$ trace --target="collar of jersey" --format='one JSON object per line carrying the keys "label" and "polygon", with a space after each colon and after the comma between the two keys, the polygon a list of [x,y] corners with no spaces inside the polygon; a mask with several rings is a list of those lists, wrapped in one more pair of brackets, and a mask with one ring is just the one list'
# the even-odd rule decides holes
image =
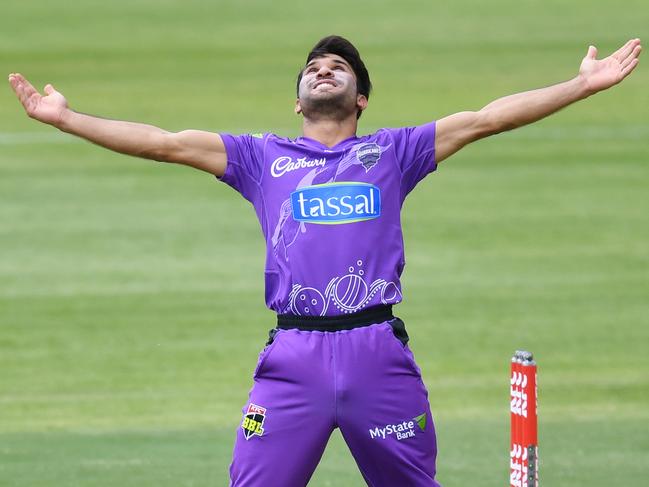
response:
{"label": "collar of jersey", "polygon": [[296,141],[303,144],[310,146],[314,146],[319,148],[325,150],[333,151],[353,141],[357,141],[358,137],[355,135],[345,139],[331,147],[329,147],[322,143],[314,139],[308,137],[302,136],[297,138]]}

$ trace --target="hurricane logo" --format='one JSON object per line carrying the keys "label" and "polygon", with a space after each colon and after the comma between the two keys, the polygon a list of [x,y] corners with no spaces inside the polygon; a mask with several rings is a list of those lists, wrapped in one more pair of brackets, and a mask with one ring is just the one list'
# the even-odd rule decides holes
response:
{"label": "hurricane logo", "polygon": [[356,151],[356,156],[363,166],[367,172],[378,163],[381,155],[381,149],[379,145],[375,143],[368,143],[360,146]]}

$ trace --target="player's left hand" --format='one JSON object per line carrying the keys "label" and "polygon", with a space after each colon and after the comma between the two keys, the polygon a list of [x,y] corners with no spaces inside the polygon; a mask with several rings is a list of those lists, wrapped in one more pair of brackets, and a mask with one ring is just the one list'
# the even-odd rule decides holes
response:
{"label": "player's left hand", "polygon": [[636,38],[630,40],[610,56],[600,60],[596,59],[598,49],[594,46],[590,46],[587,53],[580,66],[579,75],[585,82],[589,92],[594,93],[608,88],[620,82],[633,71],[639,62],[638,58],[642,50],[640,39]]}
{"label": "player's left hand", "polygon": [[64,96],[59,92],[50,84],[46,85],[44,89],[44,95],[38,92],[35,88],[25,77],[18,73],[11,73],[8,79],[10,84],[19,100],[22,104],[28,116],[38,121],[56,126],[60,123],[65,112],[68,108],[68,103]]}

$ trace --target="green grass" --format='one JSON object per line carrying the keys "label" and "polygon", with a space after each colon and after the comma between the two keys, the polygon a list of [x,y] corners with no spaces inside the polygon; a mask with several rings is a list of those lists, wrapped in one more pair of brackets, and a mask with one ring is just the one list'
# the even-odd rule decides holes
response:
{"label": "green grass", "polygon": [[[274,315],[263,307],[263,242],[250,205],[224,185],[199,172],[114,155],[26,119],[8,88],[0,90],[0,486],[225,486],[233,439],[251,383],[250,375]],[[405,301],[399,306],[428,386],[439,435],[439,479],[444,485],[505,486],[508,473],[508,358],[517,347],[533,349],[539,361],[541,480],[552,486],[642,485],[649,462],[649,207],[649,136],[647,59],[620,87],[576,105],[534,126],[477,143],[447,161],[408,198],[403,215],[408,263],[403,278]],[[459,110],[476,109],[499,96],[564,80],[573,75],[590,42],[606,54],[632,36],[648,37],[645,1],[627,2],[622,10],[611,1],[537,2],[331,2],[73,1],[52,7],[44,2],[8,2],[0,19],[0,67],[7,73],[20,70],[38,85],[52,82],[79,111],[156,124],[169,129],[199,128],[237,132],[266,130],[294,136],[301,126],[292,112],[295,75],[309,48],[323,35],[340,32],[358,43],[376,86],[359,131],[428,121]],[[339,434],[334,435],[310,486],[358,486],[364,484]]]}

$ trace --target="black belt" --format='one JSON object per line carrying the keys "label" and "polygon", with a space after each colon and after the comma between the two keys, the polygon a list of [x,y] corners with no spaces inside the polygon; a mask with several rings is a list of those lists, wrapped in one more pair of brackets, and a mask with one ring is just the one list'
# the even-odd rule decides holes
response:
{"label": "black belt", "polygon": [[287,314],[277,314],[277,328],[284,329],[298,329],[306,331],[331,331],[348,330],[380,323],[394,319],[392,312],[392,305],[377,305],[358,312],[343,315],[331,316],[302,316]]}

